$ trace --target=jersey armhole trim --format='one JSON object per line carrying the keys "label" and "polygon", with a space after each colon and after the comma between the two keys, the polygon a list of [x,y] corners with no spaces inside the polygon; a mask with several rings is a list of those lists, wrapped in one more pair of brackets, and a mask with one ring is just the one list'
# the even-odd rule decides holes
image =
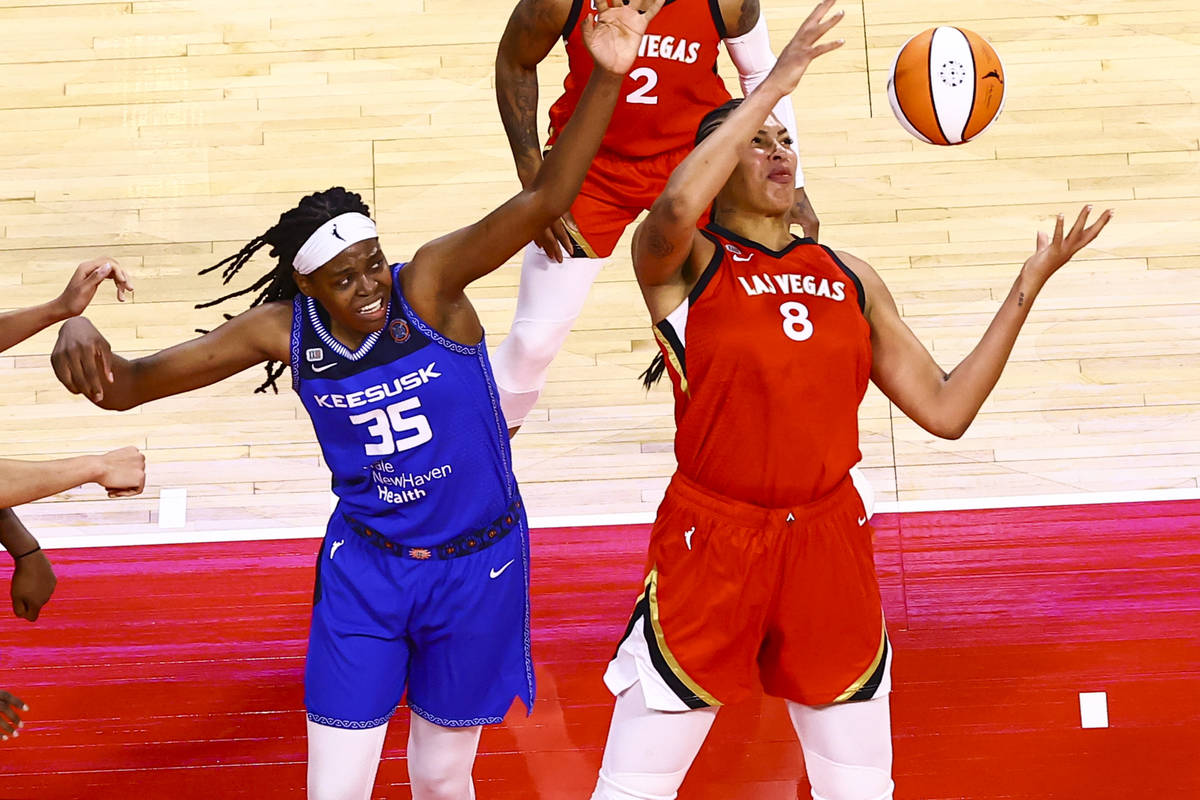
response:
{"label": "jersey armhole trim", "polygon": [[714,276],[724,257],[723,247],[717,238],[701,228],[700,233],[707,239],[713,243],[715,248],[713,256],[702,272],[695,285],[688,295],[688,301],[692,306],[696,303]]}
{"label": "jersey armhole trim", "polygon": [[300,372],[301,364],[300,357],[303,315],[302,310],[302,294],[298,293],[293,299],[293,306],[290,345],[290,352],[292,379],[292,389],[298,393],[300,388]]}
{"label": "jersey armhole trim", "polygon": [[836,254],[831,248],[826,245],[820,245],[822,248],[842,271],[847,275],[853,283],[857,292],[859,310],[865,314],[865,291],[860,279],[855,272],[848,267]]}
{"label": "jersey armhole trim", "polygon": [[561,37],[565,42],[573,31],[579,20],[582,10],[583,0],[573,0],[570,12],[561,32]]}
{"label": "jersey armhole trim", "polygon": [[727,29],[724,22],[719,0],[709,0],[709,5],[711,16],[720,39],[725,39],[729,38]]}

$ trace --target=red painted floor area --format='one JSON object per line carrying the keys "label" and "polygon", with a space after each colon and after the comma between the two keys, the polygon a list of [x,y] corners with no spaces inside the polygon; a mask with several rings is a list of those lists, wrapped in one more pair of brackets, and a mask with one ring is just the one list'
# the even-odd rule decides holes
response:
{"label": "red painted floor area", "polygon": [[[896,654],[893,705],[898,800],[1033,798],[1193,800],[1200,791],[1200,501],[876,516],[877,559]],[[59,591],[36,625],[9,618],[0,634],[0,686],[21,694],[31,706],[23,736],[0,745],[0,798],[76,799],[303,798],[304,751],[301,681],[316,541],[292,541],[56,551]],[[534,536],[535,651],[540,698],[532,718],[515,711],[504,726],[485,732],[475,773],[480,800],[589,797],[612,704],[599,679],[638,589],[647,529],[635,528],[538,530]],[[760,697],[722,712],[680,795],[685,800],[781,800],[807,796],[801,756],[780,701]],[[403,711],[390,732],[376,797],[407,798]],[[1079,691],[1107,691],[1111,728],[1081,730],[1078,703]]]}

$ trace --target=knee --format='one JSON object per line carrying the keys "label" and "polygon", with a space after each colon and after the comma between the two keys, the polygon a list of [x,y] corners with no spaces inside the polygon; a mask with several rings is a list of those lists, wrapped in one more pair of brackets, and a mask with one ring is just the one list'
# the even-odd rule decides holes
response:
{"label": "knee", "polygon": [[510,332],[498,349],[500,355],[493,360],[496,369],[516,376],[516,382],[535,380],[544,373],[563,345],[570,331],[573,320],[554,321],[525,319],[518,319],[513,322]]}
{"label": "knee", "polygon": [[602,768],[592,800],[675,800],[680,785],[686,773],[686,769],[671,773],[618,773]]}
{"label": "knee", "polygon": [[465,772],[460,769],[440,768],[431,765],[415,766],[410,760],[409,765],[409,775],[413,800],[470,800],[473,796],[472,781],[469,770]]}
{"label": "knee", "polygon": [[889,770],[878,767],[838,763],[818,754],[805,752],[805,760],[809,775],[813,800],[892,800],[894,787]]}

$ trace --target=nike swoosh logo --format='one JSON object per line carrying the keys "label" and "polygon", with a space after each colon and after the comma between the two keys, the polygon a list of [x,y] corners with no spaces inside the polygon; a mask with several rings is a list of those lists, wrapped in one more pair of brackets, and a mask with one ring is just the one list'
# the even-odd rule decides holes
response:
{"label": "nike swoosh logo", "polygon": [[737,255],[733,255],[731,254],[734,261],[741,262],[746,262],[752,259],[753,255],[741,257]]}
{"label": "nike swoosh logo", "polygon": [[315,366],[312,366],[312,371],[315,373],[319,373],[329,369],[337,365],[337,362],[336,362],[319,367]]}
{"label": "nike swoosh logo", "polygon": [[345,542],[345,540],[340,540],[333,542],[330,548],[330,559],[333,559],[337,551]]}
{"label": "nike swoosh logo", "polygon": [[505,564],[500,568],[498,570],[494,569],[490,570],[490,578],[494,579],[498,577],[505,572],[510,565],[514,563],[515,559],[511,559],[510,561]]}
{"label": "nike swoosh logo", "polygon": [[859,517],[858,520],[858,524],[859,526],[863,526],[867,521],[867,517]]}

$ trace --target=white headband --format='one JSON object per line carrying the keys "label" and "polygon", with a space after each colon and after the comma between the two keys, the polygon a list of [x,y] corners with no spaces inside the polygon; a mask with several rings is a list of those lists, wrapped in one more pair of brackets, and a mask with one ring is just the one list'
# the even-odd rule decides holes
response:
{"label": "white headband", "polygon": [[369,239],[378,237],[375,223],[368,217],[355,211],[337,216],[323,224],[305,241],[293,260],[293,268],[302,275],[308,275],[330,261],[353,244]]}

